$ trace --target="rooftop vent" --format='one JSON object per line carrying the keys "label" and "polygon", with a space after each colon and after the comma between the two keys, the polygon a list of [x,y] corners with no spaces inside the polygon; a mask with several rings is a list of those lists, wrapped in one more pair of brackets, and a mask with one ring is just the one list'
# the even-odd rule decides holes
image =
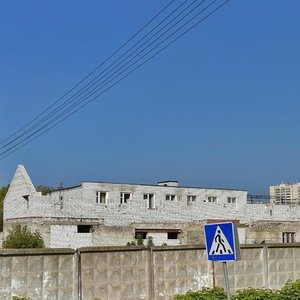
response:
{"label": "rooftop vent", "polygon": [[179,182],[177,181],[161,181],[157,183],[159,184],[157,185],[161,186],[176,187],[180,186],[179,185]]}

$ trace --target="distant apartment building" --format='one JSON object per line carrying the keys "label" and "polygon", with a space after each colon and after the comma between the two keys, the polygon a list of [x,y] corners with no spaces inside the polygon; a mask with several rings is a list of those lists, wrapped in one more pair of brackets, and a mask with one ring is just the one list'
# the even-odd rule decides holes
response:
{"label": "distant apartment building", "polygon": [[270,200],[275,204],[300,205],[300,183],[292,183],[294,184],[286,183],[282,183],[274,186],[270,186]]}

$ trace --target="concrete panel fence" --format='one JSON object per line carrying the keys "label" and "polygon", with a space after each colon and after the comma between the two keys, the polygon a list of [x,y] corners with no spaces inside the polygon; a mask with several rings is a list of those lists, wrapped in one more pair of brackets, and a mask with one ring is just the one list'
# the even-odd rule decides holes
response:
{"label": "concrete panel fence", "polygon": [[[207,261],[205,248],[201,246],[171,246],[147,248],[136,246],[128,247],[104,247],[82,248],[77,250],[69,249],[50,249],[0,250],[0,299],[9,300],[12,296],[29,297],[33,300],[48,299],[69,300],[93,300],[97,298],[104,300],[171,300],[175,294],[185,292],[190,289],[198,290],[204,287],[223,286],[223,273],[221,263],[213,263]],[[280,288],[289,279],[293,280],[300,279],[300,244],[274,244],[270,245],[242,245],[242,261],[228,263],[229,280],[233,292],[249,286],[257,288],[266,287],[274,289]]]}

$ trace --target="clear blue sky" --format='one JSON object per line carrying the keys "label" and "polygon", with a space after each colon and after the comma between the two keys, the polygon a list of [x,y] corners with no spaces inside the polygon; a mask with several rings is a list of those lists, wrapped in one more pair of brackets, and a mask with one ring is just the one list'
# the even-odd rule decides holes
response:
{"label": "clear blue sky", "polygon": [[[276,184],[282,181],[300,181],[300,140],[299,136],[300,88],[300,0],[232,0],[225,7],[179,41],[97,100],[45,135],[19,151],[0,161],[0,186],[9,183],[18,164],[24,164],[35,184],[47,184],[53,186],[61,182],[66,186],[77,184],[82,180],[146,183],[155,183],[160,180],[179,180],[182,185],[192,186],[222,187],[247,189],[252,193],[267,193],[269,184]],[[0,139],[2,140],[30,120],[60,97],[79,80],[107,57],[161,9],[168,2],[164,1],[119,0],[87,1],[10,1],[0,2]]]}

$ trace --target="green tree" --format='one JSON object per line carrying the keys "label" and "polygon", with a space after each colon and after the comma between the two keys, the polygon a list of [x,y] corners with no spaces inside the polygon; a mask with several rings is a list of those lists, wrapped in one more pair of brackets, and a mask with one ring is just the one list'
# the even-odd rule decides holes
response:
{"label": "green tree", "polygon": [[279,299],[286,300],[290,299],[293,300],[300,299],[300,280],[295,280],[297,281],[293,282],[290,280],[288,280],[279,292]]}
{"label": "green tree", "polygon": [[143,236],[140,232],[139,235],[138,233],[136,239],[137,241],[137,245],[144,245]]}
{"label": "green tree", "polygon": [[201,290],[196,292],[190,291],[189,291],[185,294],[179,295],[175,295],[175,300],[223,300],[227,299],[227,297],[223,288],[217,287],[213,287],[215,288],[204,288]]}
{"label": "green tree", "polygon": [[37,191],[42,193],[42,195],[45,195],[51,192],[52,189],[50,189],[52,188],[46,185],[39,185],[35,187]]}
{"label": "green tree", "polygon": [[5,186],[4,186],[0,188],[0,232],[4,231],[3,230],[3,211],[4,203],[4,199],[7,193],[9,186],[9,185]]}
{"label": "green tree", "polygon": [[244,299],[253,300],[273,300],[280,299],[278,295],[278,291],[274,291],[269,289],[264,289],[246,288],[248,289],[239,290],[233,297],[234,300],[246,300]]}
{"label": "green tree", "polygon": [[22,227],[20,224],[15,224],[17,225],[13,225],[12,229],[9,230],[9,233],[4,240],[1,247],[6,248],[12,249],[21,248],[44,248],[44,242],[40,233],[36,229],[36,231],[32,233],[27,227],[27,226]]}

